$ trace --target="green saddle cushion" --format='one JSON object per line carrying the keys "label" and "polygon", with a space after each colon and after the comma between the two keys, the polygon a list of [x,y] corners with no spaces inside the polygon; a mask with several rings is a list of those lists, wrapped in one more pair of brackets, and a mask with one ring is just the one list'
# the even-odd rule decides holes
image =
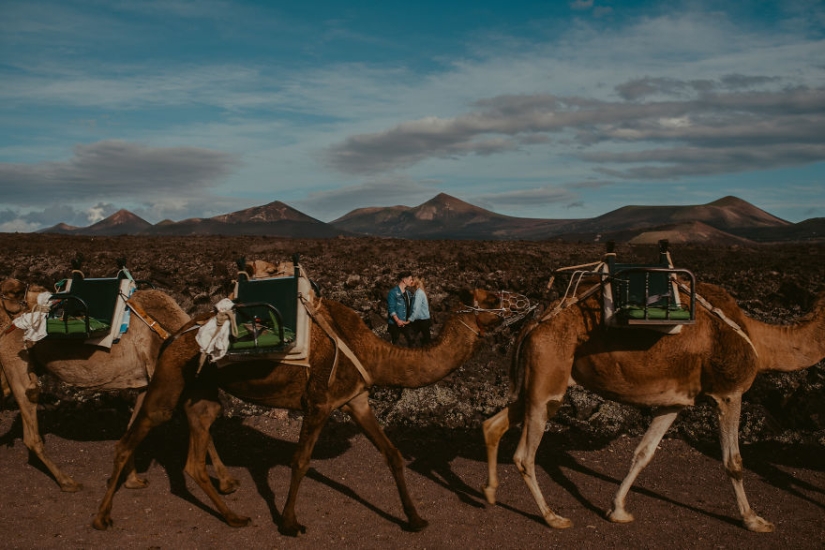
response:
{"label": "green saddle cushion", "polygon": [[[668,318],[668,309],[661,307],[648,307],[647,311],[648,315],[647,319],[656,320],[690,320],[690,311],[682,308],[674,309],[670,309]],[[631,319],[637,319],[641,320],[645,319],[645,311],[643,307],[639,306],[627,306],[618,310],[618,314],[623,317]]]}
{"label": "green saddle cushion", "polygon": [[[86,325],[84,319],[73,318],[65,320],[58,318],[49,318],[47,321],[47,335],[74,336],[86,336]],[[89,329],[91,334],[110,332],[111,326],[109,323],[93,318],[89,318]]]}
{"label": "green saddle cushion", "polygon": [[257,347],[252,333],[245,324],[239,323],[238,328],[238,336],[230,342],[230,350],[249,350],[259,348],[280,348],[289,343],[294,342],[295,338],[294,330],[284,327],[284,340],[282,341],[278,331],[268,327],[259,328],[257,340]]}

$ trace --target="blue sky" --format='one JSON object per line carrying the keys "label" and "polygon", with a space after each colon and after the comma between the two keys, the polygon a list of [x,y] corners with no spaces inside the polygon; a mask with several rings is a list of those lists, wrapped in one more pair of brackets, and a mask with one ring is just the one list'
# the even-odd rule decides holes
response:
{"label": "blue sky", "polygon": [[62,221],[84,227],[124,207],[151,222],[213,216],[279,200],[323,221],[331,221],[360,206],[418,205],[441,192],[505,215],[559,219],[593,217],[628,204],[703,204],[731,194],[792,222],[825,215],[825,8],[822,0],[641,2],[610,0],[471,2],[337,2],[0,0],[0,231],[33,231]]}

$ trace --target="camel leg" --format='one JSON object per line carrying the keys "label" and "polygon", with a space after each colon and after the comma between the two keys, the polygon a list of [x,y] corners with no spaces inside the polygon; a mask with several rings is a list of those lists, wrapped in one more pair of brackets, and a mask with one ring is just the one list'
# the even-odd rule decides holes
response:
{"label": "camel leg", "polygon": [[550,509],[545,500],[537,481],[535,471],[535,457],[544,432],[545,425],[549,415],[555,414],[561,405],[561,397],[556,400],[548,400],[541,402],[532,402],[527,405],[522,435],[514,457],[514,463],[524,479],[546,522],[551,528],[562,529],[572,527],[572,521],[556,514]]}
{"label": "camel leg", "polygon": [[220,416],[222,408],[219,402],[206,399],[198,399],[196,400],[187,400],[184,406],[188,420],[190,431],[190,440],[188,456],[184,470],[201,488],[213,502],[227,523],[233,527],[244,527],[250,523],[251,518],[238,515],[229,508],[214,487],[206,469],[206,454],[211,450],[215,449],[209,431],[210,427],[216,418]]}
{"label": "camel leg", "polygon": [[289,490],[283,513],[282,523],[278,531],[285,535],[294,536],[306,532],[306,527],[298,522],[295,511],[298,490],[301,482],[309,468],[312,452],[322,429],[329,417],[331,410],[328,405],[321,406],[315,405],[305,412],[298,443],[291,465],[292,470]]}
{"label": "camel leg", "polygon": [[[127,473],[127,477],[124,483],[124,487],[131,489],[142,489],[147,487],[149,483],[147,479],[140,477],[137,473],[134,461],[134,454],[131,454],[124,468]],[[135,420],[137,416],[145,398],[146,391],[141,391],[138,396],[131,416],[127,428],[131,426]]]}
{"label": "camel leg", "polygon": [[171,419],[174,407],[171,407],[154,414],[146,413],[146,405],[140,411],[135,420],[115,446],[115,452],[113,472],[107,483],[107,491],[99,507],[97,516],[93,522],[93,528],[100,530],[105,530],[112,525],[111,512],[114,495],[117,489],[119,480],[124,469],[133,456],[136,449],[153,428]]}
{"label": "camel leg", "polygon": [[718,406],[720,437],[723,464],[726,472],[732,483],[738,506],[745,527],[749,530],[755,532],[772,532],[775,528],[774,524],[758,516],[750,507],[745,493],[743,481],[743,463],[738,444],[738,434],[741,411],[741,394],[731,396],[721,397],[713,396]]}
{"label": "camel leg", "polygon": [[169,420],[172,416],[185,386],[182,369],[174,364],[170,367],[156,369],[155,376],[149,386],[143,404],[139,409],[137,415],[125,433],[115,446],[115,454],[112,474],[107,483],[107,490],[99,506],[98,512],[93,522],[94,529],[104,530],[112,525],[111,512],[114,495],[118,486],[118,482],[125,467],[132,458],[136,449],[153,428]]}
{"label": "camel leg", "polygon": [[613,499],[612,509],[607,513],[607,518],[614,523],[628,523],[634,520],[633,515],[626,511],[625,502],[629,490],[640,473],[650,462],[660,441],[676,418],[682,407],[671,407],[658,410],[654,413],[654,419],[635,450],[630,470],[624,479]]}
{"label": "camel leg", "polygon": [[350,414],[371,442],[382,454],[394,477],[401,500],[404,511],[408,519],[408,528],[412,531],[420,531],[428,526],[428,522],[419,516],[408,490],[404,474],[404,462],[401,453],[390,441],[380,426],[368,402],[368,393],[364,392],[357,396],[342,408]]}
{"label": "camel leg", "polygon": [[71,476],[65,473],[46,455],[44,442],[40,435],[37,413],[36,403],[29,399],[27,392],[30,388],[30,376],[27,363],[18,356],[12,358],[3,358],[2,364],[9,386],[18,406],[24,428],[23,441],[26,447],[35,454],[51,473],[63,492],[76,492],[83,488],[81,484],[73,480]]}
{"label": "camel leg", "polygon": [[215,473],[219,481],[219,491],[223,494],[230,494],[236,492],[240,485],[240,482],[230,474],[227,468],[221,459],[215,447],[214,442],[210,433],[207,450]]}
{"label": "camel leg", "polygon": [[523,401],[519,399],[483,423],[483,432],[487,451],[488,471],[488,479],[483,491],[488,504],[496,504],[495,494],[499,484],[497,473],[497,463],[499,444],[501,439],[511,426],[517,424],[523,417]]}

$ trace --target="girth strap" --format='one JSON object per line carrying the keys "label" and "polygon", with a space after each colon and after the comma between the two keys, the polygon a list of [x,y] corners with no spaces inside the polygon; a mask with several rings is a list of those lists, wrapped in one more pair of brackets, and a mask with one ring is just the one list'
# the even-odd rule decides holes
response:
{"label": "girth strap", "polygon": [[320,316],[310,301],[301,294],[300,299],[306,310],[310,316],[328,336],[335,346],[335,355],[332,369],[329,378],[329,384],[332,384],[337,369],[338,361],[338,354],[339,350],[352,362],[363,378],[368,386],[372,386],[373,380],[363,365],[346,343],[340,338],[334,330],[324,318]]}

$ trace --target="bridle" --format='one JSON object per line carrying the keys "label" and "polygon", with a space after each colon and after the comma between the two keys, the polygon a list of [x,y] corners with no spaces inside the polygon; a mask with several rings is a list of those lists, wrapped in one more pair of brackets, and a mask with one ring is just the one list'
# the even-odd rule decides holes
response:
{"label": "bridle", "polygon": [[[474,313],[477,318],[480,313],[491,313],[503,319],[504,320],[501,326],[508,326],[522,319],[535,309],[537,305],[532,305],[528,297],[524,295],[515,293],[508,291],[500,291],[494,294],[499,298],[500,303],[500,307],[496,308],[480,308],[477,300],[475,300],[473,305],[453,313]],[[478,336],[482,336],[485,332],[476,324],[477,330],[460,320],[462,324]]]}
{"label": "bridle", "polygon": [[[10,320],[28,307],[28,304],[26,300],[28,293],[28,284],[24,288],[23,297],[19,300],[12,298],[1,292],[0,293],[0,302],[4,311]],[[15,303],[23,306],[21,310],[15,313],[10,312],[6,302]],[[21,281],[14,279],[8,279],[11,281],[16,281],[20,283]]]}

